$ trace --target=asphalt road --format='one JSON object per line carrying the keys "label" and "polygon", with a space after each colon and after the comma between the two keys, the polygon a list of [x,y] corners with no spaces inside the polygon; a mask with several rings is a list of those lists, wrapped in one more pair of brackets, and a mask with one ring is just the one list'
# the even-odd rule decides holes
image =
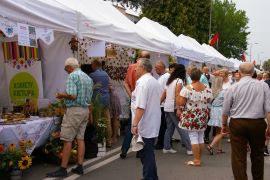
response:
{"label": "asphalt road", "polygon": [[[230,144],[225,141],[223,143],[226,153],[222,154],[215,154],[211,157],[206,150],[203,153],[202,160],[203,164],[199,167],[193,167],[185,165],[185,162],[192,159],[192,156],[187,156],[185,153],[185,149],[181,147],[180,143],[174,141],[174,147],[178,152],[175,154],[163,154],[161,150],[156,151],[156,157],[159,180],[233,180],[232,172],[230,162]],[[69,176],[64,179],[71,180],[75,179],[84,180],[138,180],[142,178],[142,166],[139,159],[136,159],[134,152],[129,153],[126,159],[119,159],[120,148],[120,144],[109,150],[105,157],[92,159],[85,162],[84,167],[85,174],[82,177],[75,174],[69,173]],[[56,170],[57,166],[41,162],[37,162],[32,167],[32,168],[24,172],[23,180],[54,179],[52,178],[46,178],[45,173]],[[270,179],[270,157],[265,157],[265,179]],[[250,171],[250,166],[249,153],[248,156],[248,173],[249,179],[252,179]],[[6,179],[4,176],[0,176],[0,179]]]}

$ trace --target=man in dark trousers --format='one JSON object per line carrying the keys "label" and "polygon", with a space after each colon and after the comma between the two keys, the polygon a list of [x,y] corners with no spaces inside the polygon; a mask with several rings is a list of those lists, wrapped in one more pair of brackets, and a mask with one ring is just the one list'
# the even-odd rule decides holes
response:
{"label": "man in dark trousers", "polygon": [[[247,167],[247,144],[249,144],[251,149],[251,153],[250,155],[252,166],[251,165],[253,180],[264,180],[264,153],[265,139],[270,137],[270,131],[269,127],[270,123],[270,94],[268,85],[265,83],[252,78],[254,71],[254,65],[250,63],[242,63],[239,68],[241,78],[239,82],[228,88],[225,94],[223,106],[223,112],[222,133],[226,134],[230,132],[232,155],[231,153],[233,175],[235,180],[248,180],[246,171]],[[231,117],[229,127],[228,126],[227,121],[229,116]],[[268,126],[265,120],[265,116],[267,116]]]}
{"label": "man in dark trousers", "polygon": [[[130,65],[127,71],[126,77],[124,82],[124,86],[126,91],[129,96],[130,97],[131,97],[131,93],[134,91],[137,79],[136,70],[136,63]],[[130,117],[128,120],[128,125],[127,130],[125,135],[124,140],[122,144],[120,157],[123,159],[125,159],[127,155],[127,153],[130,147],[131,139],[132,141],[131,124],[132,119],[131,114],[131,110],[130,112]],[[139,58],[150,58],[150,53],[147,51],[141,51],[139,55]]]}

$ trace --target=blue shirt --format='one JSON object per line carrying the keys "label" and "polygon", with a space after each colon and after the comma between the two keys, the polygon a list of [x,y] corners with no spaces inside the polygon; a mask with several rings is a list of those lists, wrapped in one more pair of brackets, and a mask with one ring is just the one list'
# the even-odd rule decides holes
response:
{"label": "blue shirt", "polygon": [[101,69],[97,69],[97,70],[89,75],[93,80],[94,84],[93,95],[92,100],[95,100],[98,94],[99,96],[100,94],[100,100],[103,106],[109,106],[110,102],[109,85],[110,78],[106,72]]}
{"label": "blue shirt", "polygon": [[66,82],[66,92],[67,94],[76,96],[76,98],[75,100],[71,100],[65,99],[64,102],[67,108],[68,107],[87,107],[89,106],[91,102],[91,98],[93,93],[93,82],[91,78],[89,78],[89,76],[83,72],[82,72],[80,68],[78,68],[71,73],[69,75]]}
{"label": "blue shirt", "polygon": [[[207,78],[202,74],[200,78],[200,81],[201,83],[206,85],[209,86],[209,83]],[[191,78],[190,77],[189,75],[187,78],[187,85],[191,84],[192,82]]]}

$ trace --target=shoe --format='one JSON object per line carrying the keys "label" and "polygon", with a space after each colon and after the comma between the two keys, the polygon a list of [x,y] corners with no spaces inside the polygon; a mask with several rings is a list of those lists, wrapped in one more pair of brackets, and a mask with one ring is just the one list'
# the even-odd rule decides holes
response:
{"label": "shoe", "polygon": [[212,155],[215,154],[213,152],[213,148],[209,145],[208,144],[207,149],[211,156]]}
{"label": "shoe", "polygon": [[198,163],[194,163],[193,161],[189,161],[185,163],[186,165],[191,166],[200,166],[202,164]]}
{"label": "shoe", "polygon": [[120,155],[121,160],[122,159],[125,159],[127,155],[127,153],[123,151],[122,151]]}
{"label": "shoe", "polygon": [[61,168],[56,171],[49,173],[46,174],[47,177],[63,177],[61,178],[67,177],[67,173],[66,169],[62,168]]}
{"label": "shoe", "polygon": [[226,152],[221,149],[218,149],[217,152],[217,154],[222,154]]}
{"label": "shoe", "polygon": [[156,150],[160,150],[163,149],[163,146],[159,144],[156,144],[155,147]]}
{"label": "shoe", "polygon": [[81,175],[85,174],[84,173],[83,168],[82,166],[77,166],[77,167],[72,169],[71,171],[76,174]]}
{"label": "shoe", "polygon": [[264,150],[264,156],[270,156],[270,154],[267,147],[265,147]]}
{"label": "shoe", "polygon": [[207,137],[204,138],[204,143],[207,144],[209,144],[209,138]]}
{"label": "shoe", "polygon": [[193,152],[188,150],[186,152],[187,155],[193,155]]}
{"label": "shoe", "polygon": [[136,158],[141,158],[141,155],[139,151],[137,151],[136,156]]}
{"label": "shoe", "polygon": [[171,148],[172,149],[168,149],[170,150],[163,149],[163,152],[164,154],[171,153],[173,154],[177,152],[177,151]]}

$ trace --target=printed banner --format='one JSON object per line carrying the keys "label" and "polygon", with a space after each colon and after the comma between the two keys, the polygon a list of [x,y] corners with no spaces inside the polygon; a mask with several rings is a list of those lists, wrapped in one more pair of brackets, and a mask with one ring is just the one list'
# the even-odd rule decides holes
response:
{"label": "printed banner", "polygon": [[22,70],[15,68],[13,68],[12,64],[6,63],[5,62],[6,74],[8,85],[9,97],[12,104],[15,105],[21,105],[24,103],[26,99],[31,99],[37,101],[38,99],[43,98],[43,87],[42,78],[41,61],[38,61],[30,67],[26,69]]}
{"label": "printed banner", "polygon": [[32,26],[30,26],[26,24],[24,24],[18,23],[18,43],[20,46],[24,46],[37,47],[37,41],[36,28]]}
{"label": "printed banner", "polygon": [[17,24],[10,21],[1,17],[0,18],[0,29],[4,34],[7,37],[12,37],[16,35],[17,33]]}
{"label": "printed banner", "polygon": [[45,44],[50,45],[54,40],[54,31],[50,29],[42,28],[36,28],[37,38],[42,40]]}

